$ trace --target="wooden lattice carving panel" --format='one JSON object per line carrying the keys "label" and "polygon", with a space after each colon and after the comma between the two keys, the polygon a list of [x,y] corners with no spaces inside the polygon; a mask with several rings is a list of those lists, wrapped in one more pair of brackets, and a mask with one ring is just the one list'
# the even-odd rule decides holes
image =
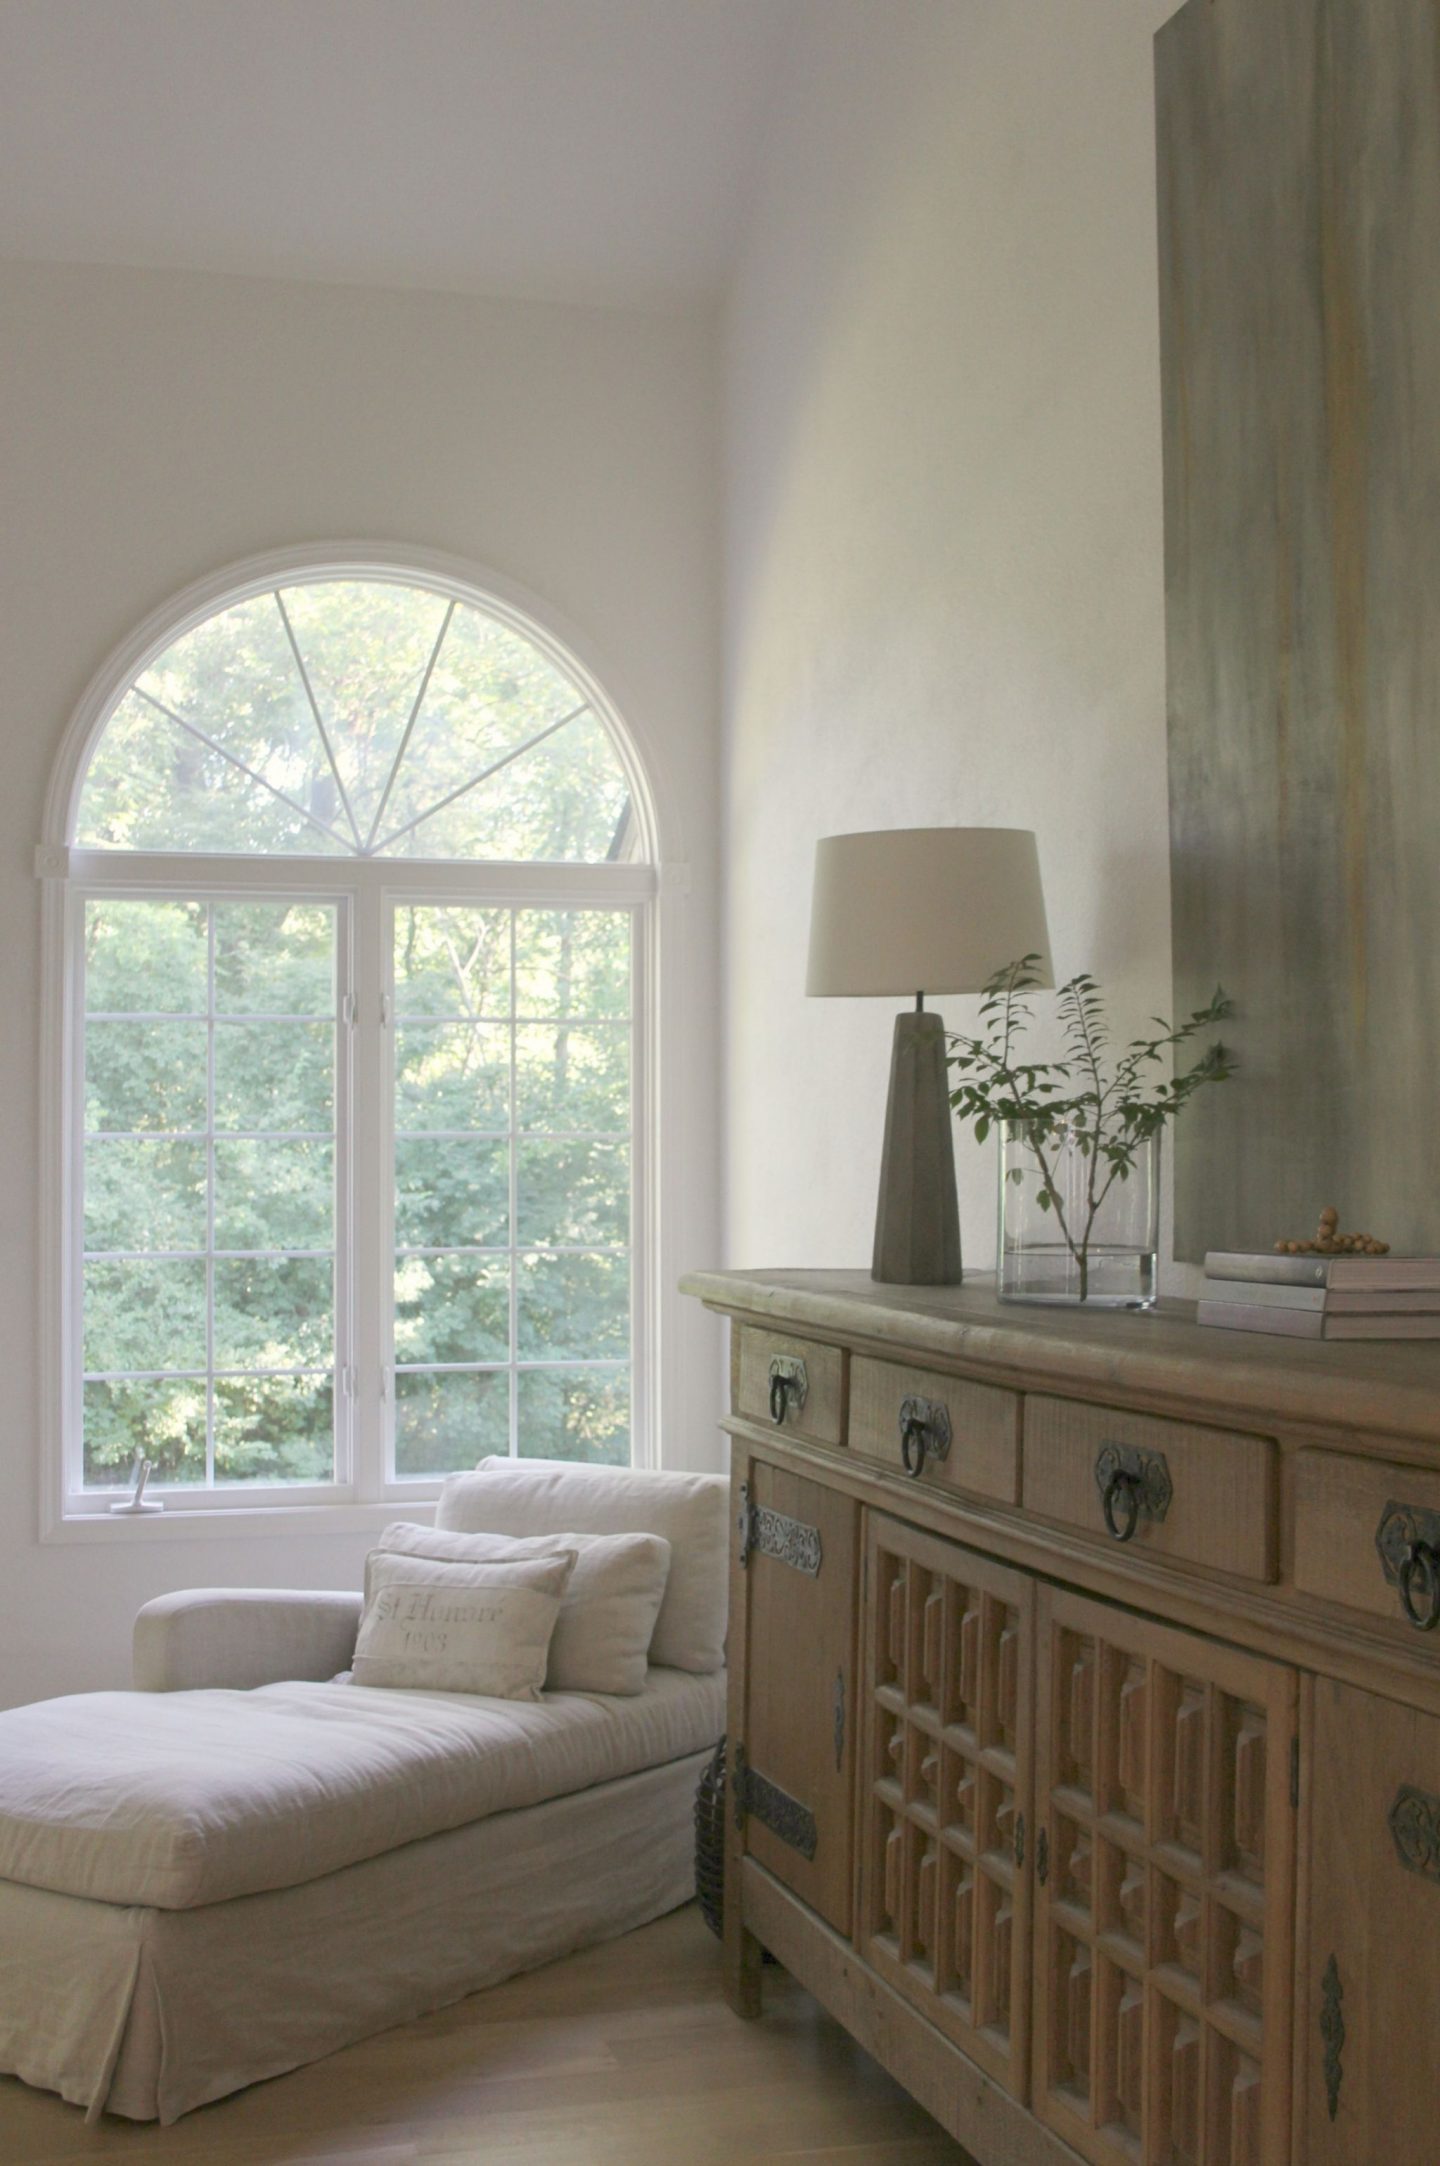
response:
{"label": "wooden lattice carving panel", "polygon": [[1023,2088],[1028,2027],[1030,1745],[1033,1656],[1033,1588],[1024,1578],[954,1545],[872,1513],[868,1519],[866,1779],[861,1880],[862,1945],[869,1960],[971,2055],[1018,2092]]}
{"label": "wooden lattice carving panel", "polygon": [[1288,1670],[1047,1588],[1039,1596],[1036,2109],[1075,2146],[1104,2166],[1284,2166],[1288,2156],[1288,2076],[1294,1836],[1290,1767],[1295,1725],[1295,1678]]}

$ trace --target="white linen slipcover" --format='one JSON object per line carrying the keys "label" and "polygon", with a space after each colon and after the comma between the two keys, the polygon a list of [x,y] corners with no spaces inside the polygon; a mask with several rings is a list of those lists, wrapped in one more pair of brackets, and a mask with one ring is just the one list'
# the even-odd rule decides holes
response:
{"label": "white linen slipcover", "polygon": [[439,2008],[505,1978],[640,1926],[689,1899],[694,1889],[692,1802],[707,1755],[701,1752],[593,1789],[427,1838],[302,1885],[183,1911],[111,1905],[0,1882],[0,2070],[88,2109],[169,2124],[196,2107]]}
{"label": "white linen slipcover", "polygon": [[106,1693],[73,1696],[0,1712],[0,1879],[113,1904],[181,1910],[302,1883],[464,1823],[556,1798],[694,1753],[713,1743],[724,1727],[724,1679],[653,1668],[644,1692],[628,1697],[557,1693],[534,1703],[307,1682],[273,1684],[248,1692]]}
{"label": "white linen slipcover", "polygon": [[704,1674],[723,1668],[728,1611],[729,1485],[726,1476],[493,1456],[481,1461],[476,1471],[447,1477],[435,1512],[437,1530],[529,1537],[543,1534],[649,1532],[669,1540],[672,1552],[670,1570],[649,1650],[651,1663]]}

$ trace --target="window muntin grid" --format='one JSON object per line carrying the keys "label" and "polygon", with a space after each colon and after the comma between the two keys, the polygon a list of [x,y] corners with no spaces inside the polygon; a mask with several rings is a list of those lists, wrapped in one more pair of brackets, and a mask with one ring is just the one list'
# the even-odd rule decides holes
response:
{"label": "window muntin grid", "polygon": [[337,1171],[341,1142],[337,988],[341,909],[335,902],[176,898],[88,900],[82,908],[83,1105],[79,1208],[82,1231],[80,1348],[81,1478],[86,1489],[124,1485],[137,1450],[152,1460],[156,1487],[213,1488],[259,1483],[332,1484],[336,1478]]}
{"label": "window muntin grid", "polygon": [[629,1462],[632,1313],[633,1033],[632,913],[624,909],[474,908],[405,904],[394,909],[395,1309],[394,1475],[398,1479],[435,1477],[491,1451]]}

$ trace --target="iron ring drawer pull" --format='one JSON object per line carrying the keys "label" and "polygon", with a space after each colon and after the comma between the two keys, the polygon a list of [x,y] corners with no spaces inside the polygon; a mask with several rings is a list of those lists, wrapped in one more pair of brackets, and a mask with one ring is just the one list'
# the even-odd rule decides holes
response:
{"label": "iron ring drawer pull", "polygon": [[1141,1500],[1141,1484],[1138,1476],[1117,1467],[1102,1493],[1102,1509],[1108,1531],[1117,1542],[1126,1543],[1134,1537],[1139,1523]]}
{"label": "iron ring drawer pull", "polygon": [[[1398,1585],[1401,1604],[1409,1621],[1419,1631],[1430,1632],[1440,1623],[1440,1554],[1426,1542],[1413,1540],[1399,1564]],[[1418,1607],[1414,1596],[1418,1586],[1421,1598]]]}
{"label": "iron ring drawer pull", "polygon": [[1173,1485],[1163,1452],[1120,1445],[1105,1445],[1097,1455],[1094,1471],[1105,1525],[1112,1539],[1123,1544],[1135,1538],[1142,1517],[1156,1524],[1164,1521],[1173,1498]]}
{"label": "iron ring drawer pull", "polygon": [[948,1406],[942,1401],[908,1394],[901,1402],[898,1415],[902,1464],[906,1473],[913,1479],[921,1477],[928,1459],[943,1462],[949,1455],[953,1434]]}
{"label": "iron ring drawer pull", "polygon": [[798,1411],[803,1408],[808,1390],[808,1379],[804,1361],[796,1357],[778,1356],[771,1361],[769,1371],[769,1409],[772,1422],[778,1427],[784,1424],[792,1406]]}

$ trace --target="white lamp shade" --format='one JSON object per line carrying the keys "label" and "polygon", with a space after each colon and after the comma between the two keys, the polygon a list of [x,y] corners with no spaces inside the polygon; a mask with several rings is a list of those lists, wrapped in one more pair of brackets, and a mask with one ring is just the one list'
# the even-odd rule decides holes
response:
{"label": "white lamp shade", "polygon": [[806,993],[825,996],[974,993],[998,971],[1029,954],[1039,955],[1039,982],[1052,984],[1049,942],[1035,835],[1026,829],[951,827],[871,831],[827,837],[817,843]]}

